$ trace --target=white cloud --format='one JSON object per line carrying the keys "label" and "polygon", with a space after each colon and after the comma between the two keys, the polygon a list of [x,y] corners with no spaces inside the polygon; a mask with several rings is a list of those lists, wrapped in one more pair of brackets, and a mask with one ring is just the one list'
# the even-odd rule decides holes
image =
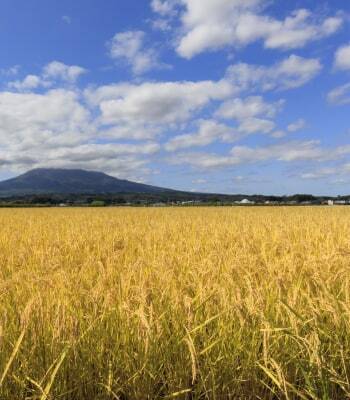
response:
{"label": "white cloud", "polygon": [[289,57],[271,66],[265,66],[253,65],[242,63],[235,64],[230,66],[227,71],[227,78],[234,85],[242,90],[260,90],[264,91],[273,90],[283,90],[295,88],[302,86],[311,80],[321,71],[322,65],[318,59],[309,59],[294,55],[290,55]]}
{"label": "white cloud", "polygon": [[18,80],[14,81],[8,83],[8,87],[11,88],[15,89],[19,91],[25,91],[35,89],[41,86],[49,86],[49,83],[42,80],[42,78],[36,75],[27,75],[22,81]]}
{"label": "white cloud", "polygon": [[279,112],[284,103],[283,101],[279,101],[274,103],[269,103],[265,102],[262,96],[251,96],[244,99],[240,98],[236,98],[227,101],[222,104],[218,109],[216,113],[217,116],[226,119],[237,119],[239,120],[261,116],[272,118]]}
{"label": "white cloud", "polygon": [[136,170],[140,173],[147,173],[147,158],[158,151],[160,146],[154,142],[142,142],[133,144],[112,142],[110,137],[107,144],[104,139],[103,131],[99,131],[90,112],[83,104],[82,100],[78,94],[72,90],[61,90],[51,90],[43,94],[27,93],[0,92],[0,165],[19,171],[35,167],[71,167],[103,170],[124,177],[133,177]]}
{"label": "white cloud", "polygon": [[274,103],[266,103],[261,96],[252,96],[245,99],[237,98],[223,102],[214,115],[226,119],[231,119],[237,121],[238,125],[233,128],[217,121],[213,119],[209,120],[198,120],[198,131],[194,133],[178,135],[169,140],[165,146],[166,150],[170,151],[197,146],[204,146],[212,143],[218,140],[226,142],[231,142],[236,141],[248,135],[257,133],[262,134],[271,133],[275,127],[275,123],[268,119],[259,117],[273,117],[280,111],[283,101],[279,101]]}
{"label": "white cloud", "polygon": [[278,130],[273,132],[269,135],[272,137],[276,139],[278,139],[282,138],[286,136],[286,132],[282,130]]}
{"label": "white cloud", "polygon": [[105,127],[101,134],[113,138],[150,139],[170,130],[183,129],[182,123],[187,123],[192,120],[209,105],[218,102],[224,101],[215,114],[216,117],[236,119],[237,127],[231,127],[212,119],[199,120],[197,132],[177,135],[167,142],[165,147],[168,151],[172,151],[193,146],[205,146],[217,140],[229,142],[254,133],[264,134],[271,133],[275,128],[275,123],[269,119],[275,116],[280,110],[284,103],[283,99],[273,103],[268,103],[260,96],[251,96],[244,99],[235,98],[225,101],[238,91],[237,85],[232,84],[228,78],[218,81],[180,82],[146,82],[139,84],[133,84],[125,83],[92,88],[85,91],[86,100],[93,106],[99,107],[100,111],[99,123]]}
{"label": "white cloud", "polygon": [[233,0],[218,0],[220,1],[211,0],[204,2],[200,0],[184,0],[186,10],[182,17],[182,22],[184,35],[182,37],[177,48],[177,52],[183,57],[190,58],[206,50],[215,50],[223,47],[226,45],[234,43],[236,35],[235,31],[237,23],[237,16],[255,7],[260,2],[256,0],[249,0],[244,2]]}
{"label": "white cloud", "polygon": [[192,152],[176,154],[172,158],[168,158],[168,162],[175,165],[182,165],[186,164],[196,168],[205,169],[212,169],[229,167],[237,164],[230,156],[225,156],[217,154]]}
{"label": "white cloud", "polygon": [[[239,92],[258,90],[276,90],[299,86],[305,83],[317,74],[322,67],[317,59],[307,59],[293,55],[272,66],[260,66],[241,64],[231,66],[223,79],[216,81],[190,81],[123,83],[89,88],[82,93],[72,85],[86,70],[77,66],[71,66],[55,61],[46,65],[40,75],[29,75],[22,81],[10,82],[10,87],[20,92],[0,92],[0,164],[19,170],[42,166],[69,167],[99,169],[124,177],[132,178],[136,169],[138,175],[149,173],[148,164],[161,148],[155,140],[160,135],[171,132],[183,133],[171,138],[162,148],[169,151],[209,145],[215,141],[232,142],[251,134],[263,134],[278,137],[280,131],[273,120],[284,104],[282,100],[269,103],[261,96],[237,97]],[[276,146],[258,147],[234,146],[228,155],[198,153],[178,154],[177,161],[210,168],[274,160],[289,162],[297,160],[327,160],[336,153],[324,151],[316,142],[291,142]],[[66,89],[42,90],[49,86],[61,85]],[[286,131],[296,130],[300,120],[287,127]],[[341,157],[349,151],[345,148],[336,151],[337,157]],[[37,89],[41,89],[39,93],[32,93]]]}
{"label": "white cloud", "polygon": [[271,133],[275,128],[275,123],[269,119],[275,117],[278,112],[280,112],[284,104],[283,99],[273,103],[266,103],[262,96],[251,96],[244,99],[242,98],[236,98],[224,102],[218,109],[215,114],[218,117],[226,119],[230,119],[238,121],[238,125],[237,129],[238,137],[241,137],[255,133],[266,134],[270,132],[271,136],[277,137],[277,132]]}
{"label": "white cloud", "polygon": [[336,168],[332,168],[330,167],[328,168],[321,168],[316,171],[312,172],[302,173],[300,177],[303,179],[313,179],[311,180],[318,179],[322,179],[327,177],[336,173]]}
{"label": "white cloud", "polygon": [[262,147],[234,146],[231,150],[229,154],[225,155],[202,153],[186,153],[178,154],[169,160],[174,164],[187,164],[197,168],[213,169],[217,168],[230,167],[242,164],[250,164],[262,162],[271,162],[276,161],[283,162],[310,161],[319,162],[323,161],[336,160],[350,154],[350,146],[344,146],[332,149],[321,148],[318,141],[310,141],[295,141],[278,144]]}
{"label": "white cloud", "polygon": [[70,83],[75,83],[79,77],[87,72],[87,70],[79,66],[73,65],[67,65],[61,62],[53,61],[46,65],[43,70],[43,77],[46,79],[52,79],[56,80],[59,79],[65,82]]}
{"label": "white cloud", "polygon": [[179,11],[178,6],[182,6],[182,0],[151,0],[151,6],[152,10],[159,15],[159,17],[151,21],[154,29],[164,31],[170,31],[172,28],[172,21],[177,15]]}
{"label": "white cloud", "polygon": [[309,42],[328,36],[336,32],[342,26],[342,18],[338,16],[322,19],[305,9],[297,9],[282,21],[261,13],[266,2],[262,0],[205,0],[182,0],[186,8],[181,18],[183,33],[177,48],[178,53],[183,57],[190,58],[205,51],[221,49],[227,46],[240,47],[261,39],[266,48],[294,49],[303,47]]}
{"label": "white cloud", "polygon": [[84,68],[77,66],[70,66],[63,63],[57,61],[53,61],[44,67],[41,75],[28,75],[22,80],[12,81],[8,83],[8,87],[20,91],[30,91],[34,89],[43,88],[47,88],[52,86],[58,81],[62,81],[65,83],[72,84],[83,74],[87,72]]}
{"label": "white cloud", "polygon": [[338,178],[345,175],[345,178],[348,178],[348,175],[350,171],[350,164],[348,163],[344,163],[346,164],[339,165],[336,167],[325,167],[319,168],[316,170],[311,171],[303,173],[300,176],[302,179],[313,180],[325,179],[331,177],[337,177],[340,182],[343,178]]}
{"label": "white cloud", "polygon": [[39,144],[46,147],[54,146],[58,143],[62,143],[66,144],[76,142],[81,137],[88,134],[89,131],[90,113],[81,105],[77,94],[72,91],[62,90],[53,90],[43,94],[0,92],[0,135],[2,146],[9,144],[18,146],[23,149],[27,146],[35,145]]}
{"label": "white cloud", "polygon": [[[306,59],[295,56],[291,56],[274,65],[268,67],[243,64],[234,65],[229,68],[224,79],[217,81],[206,81],[144,82],[139,84],[123,83],[92,88],[85,91],[85,96],[89,104],[93,107],[99,107],[100,113],[98,121],[103,127],[103,133],[110,137],[136,139],[150,139],[166,131],[182,128],[180,124],[193,120],[198,117],[199,113],[216,103],[223,102],[214,114],[215,118],[231,119],[238,123],[233,136],[233,127],[227,140],[234,140],[245,135],[254,133],[271,134],[275,127],[274,122],[270,120],[283,108],[284,100],[268,103],[260,96],[249,96],[245,98],[231,98],[241,91],[248,90],[265,90],[280,89],[302,85],[314,76],[321,68],[319,61],[315,59]],[[209,141],[208,135],[201,133],[197,138],[197,132],[185,134],[185,138],[202,142]],[[184,143],[183,135],[177,135],[182,137],[181,143]],[[213,138],[218,136],[213,134]]]}
{"label": "white cloud", "polygon": [[165,16],[174,15],[177,4],[178,6],[181,2],[181,0],[152,0],[151,3],[151,7],[153,11],[159,14],[164,17]]}
{"label": "white cloud", "polygon": [[295,132],[299,131],[305,127],[306,125],[306,121],[303,119],[298,119],[298,120],[288,125],[287,128],[288,132],[294,133]]}
{"label": "white cloud", "polygon": [[172,30],[171,25],[168,19],[163,19],[162,18],[158,19],[152,20],[152,25],[153,29],[163,31],[168,31]]}
{"label": "white cloud", "polygon": [[77,145],[74,148],[64,147],[57,150],[55,149],[51,151],[54,153],[54,159],[60,159],[64,160],[67,159],[71,161],[87,162],[99,159],[113,159],[121,155],[146,155],[153,154],[159,151],[160,147],[157,143],[148,142],[144,143],[132,144],[118,143],[96,144],[97,143]]}
{"label": "white cloud", "polygon": [[223,80],[218,82],[210,81],[188,82],[148,82],[137,85],[135,84],[121,84],[105,86],[92,90],[86,91],[87,99],[100,107],[101,113],[101,121],[105,124],[117,124],[128,123],[142,125],[174,124],[185,121],[191,118],[197,111],[201,110],[212,101],[225,99],[232,94],[232,86],[227,82]]}
{"label": "white cloud", "polygon": [[347,84],[337,87],[328,93],[328,94],[327,98],[329,102],[333,104],[340,105],[350,104],[350,83],[347,83]]}
{"label": "white cloud", "polygon": [[234,159],[239,160],[240,163],[245,162],[252,162],[265,161],[271,159],[288,162],[299,160],[308,160],[321,159],[324,155],[324,151],[318,146],[319,142],[315,141],[308,141],[304,142],[291,142],[263,147],[257,147],[253,148],[245,146],[237,146],[232,148],[231,152],[230,152]]}
{"label": "white cloud", "polygon": [[108,128],[104,128],[100,127],[98,134],[102,136],[103,138],[113,140],[119,139],[138,140],[145,140],[154,139],[155,137],[160,135],[162,131],[161,127],[155,126],[149,126],[131,122],[132,121],[128,121]]}
{"label": "white cloud", "polygon": [[102,149],[100,147],[96,149],[96,157],[85,159],[82,157],[79,159],[70,159],[66,156],[60,157],[52,151],[48,156],[40,157],[40,154],[36,153],[32,159],[28,157],[24,158],[16,157],[12,157],[6,160],[0,151],[0,160],[4,160],[3,166],[10,167],[12,171],[21,172],[28,170],[30,168],[76,168],[81,169],[103,171],[111,174],[117,177],[127,179],[136,180],[139,173],[147,175],[151,172],[147,166],[147,159],[131,155],[126,155],[115,153],[113,158],[109,157],[104,157]]}
{"label": "white cloud", "polygon": [[337,69],[344,70],[350,70],[350,44],[341,47],[336,51],[334,64]]}
{"label": "white cloud", "polygon": [[247,119],[242,121],[238,127],[238,131],[246,135],[256,133],[260,133],[265,134],[269,133],[274,130],[275,126],[274,122],[269,120],[258,118],[249,118]]}
{"label": "white cloud", "polygon": [[224,124],[219,123],[214,120],[200,120],[198,123],[198,132],[190,134],[185,134],[176,136],[171,139],[166,143],[165,148],[168,151],[175,151],[179,149],[187,148],[197,146],[204,146],[208,145],[217,140],[231,141],[239,138],[237,131],[228,126]]}
{"label": "white cloud", "polygon": [[158,55],[155,49],[151,48],[146,48],[144,43],[145,39],[145,33],[142,31],[127,31],[125,32],[117,33],[108,44],[110,57],[117,61],[121,60],[131,67],[133,74],[138,75],[142,74],[152,69],[161,67],[162,66],[158,59]]}
{"label": "white cloud", "polygon": [[[123,83],[87,89],[84,93],[89,106],[100,110],[96,123],[99,125],[99,134],[108,139],[151,140],[163,134],[175,131],[183,131],[186,125],[214,102],[223,100],[232,95],[233,91],[232,85],[224,79],[220,81],[176,82],[146,82],[138,84]],[[190,139],[203,142],[206,134],[202,131],[200,138],[195,139],[196,134],[190,134]],[[180,146],[177,141],[168,144],[167,148]],[[179,140],[183,142],[184,138]]]}
{"label": "white cloud", "polygon": [[4,68],[0,69],[0,74],[6,76],[14,76],[18,74],[20,69],[20,67],[19,65],[15,65],[8,68]]}
{"label": "white cloud", "polygon": [[321,21],[316,20],[310,11],[303,9],[299,9],[294,12],[281,23],[270,20],[270,25],[267,29],[265,35],[265,48],[273,48],[292,49],[304,47],[308,42],[323,38],[333,34],[340,28],[343,22],[340,17],[331,17]]}

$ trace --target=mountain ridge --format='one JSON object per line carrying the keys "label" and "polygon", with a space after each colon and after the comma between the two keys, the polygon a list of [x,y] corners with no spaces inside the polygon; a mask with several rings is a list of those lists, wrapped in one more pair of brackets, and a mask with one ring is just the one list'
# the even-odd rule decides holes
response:
{"label": "mountain ridge", "polygon": [[109,194],[124,193],[160,193],[175,192],[174,190],[135,182],[124,179],[117,178],[102,172],[80,169],[56,168],[35,168],[15,177],[0,182],[0,195],[23,195],[44,193],[47,194]]}

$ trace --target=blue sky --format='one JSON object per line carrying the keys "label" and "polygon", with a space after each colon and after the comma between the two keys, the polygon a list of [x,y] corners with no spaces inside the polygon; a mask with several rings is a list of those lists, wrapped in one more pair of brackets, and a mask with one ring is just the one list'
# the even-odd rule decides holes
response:
{"label": "blue sky", "polygon": [[289,194],[293,193],[350,194],[350,2],[343,0],[322,1],[310,0],[125,0],[59,0],[3,0],[0,18],[0,44],[3,55],[0,66],[0,178],[7,178],[35,167],[59,167],[101,170],[118,177],[185,190],[231,193]]}

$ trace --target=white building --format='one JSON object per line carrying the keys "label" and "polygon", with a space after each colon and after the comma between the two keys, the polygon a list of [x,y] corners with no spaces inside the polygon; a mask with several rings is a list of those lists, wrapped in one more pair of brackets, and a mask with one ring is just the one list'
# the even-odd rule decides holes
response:
{"label": "white building", "polygon": [[239,203],[244,205],[255,204],[255,202],[253,201],[251,201],[247,199],[244,199],[239,202]]}
{"label": "white building", "polygon": [[346,203],[346,201],[344,200],[339,200],[335,201],[335,204],[340,205],[345,205]]}

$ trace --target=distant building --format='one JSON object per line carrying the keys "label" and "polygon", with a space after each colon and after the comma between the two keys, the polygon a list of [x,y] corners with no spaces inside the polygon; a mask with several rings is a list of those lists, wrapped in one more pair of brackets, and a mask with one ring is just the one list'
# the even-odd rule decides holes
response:
{"label": "distant building", "polygon": [[334,205],[334,201],[332,200],[328,200],[327,202],[328,206],[333,206]]}
{"label": "distant building", "polygon": [[156,207],[166,207],[166,203],[155,203],[151,206]]}
{"label": "distant building", "polygon": [[346,201],[344,200],[339,200],[335,201],[335,204],[340,205],[345,205],[346,203]]}
{"label": "distant building", "polygon": [[253,201],[251,201],[247,199],[244,199],[240,201],[239,204],[245,205],[254,204],[256,203]]}

